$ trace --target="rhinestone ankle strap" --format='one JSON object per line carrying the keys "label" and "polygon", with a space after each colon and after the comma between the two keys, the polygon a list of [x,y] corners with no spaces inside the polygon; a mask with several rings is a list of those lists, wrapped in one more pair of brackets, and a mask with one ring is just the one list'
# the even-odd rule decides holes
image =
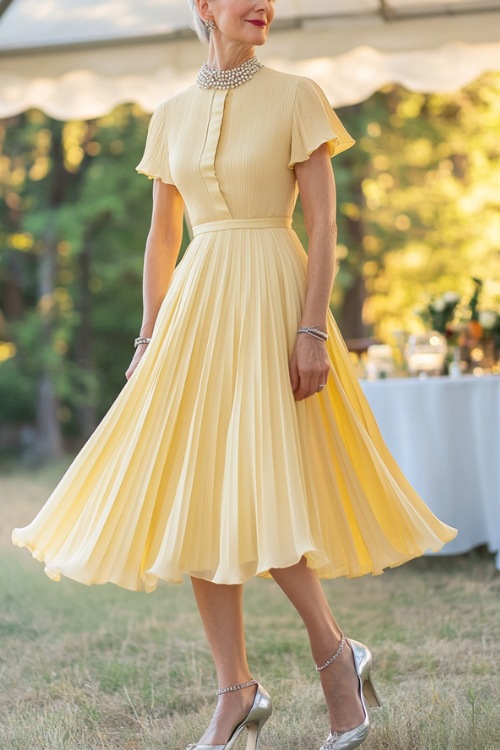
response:
{"label": "rhinestone ankle strap", "polygon": [[225,693],[230,692],[236,691],[253,685],[258,685],[257,680],[251,678],[251,680],[240,684],[234,685],[217,690],[217,696]]}
{"label": "rhinestone ankle strap", "polygon": [[335,654],[331,657],[323,664],[319,666],[315,665],[316,671],[322,671],[335,662],[342,652],[344,648],[346,641],[344,633],[341,630],[341,640],[338,648]]}

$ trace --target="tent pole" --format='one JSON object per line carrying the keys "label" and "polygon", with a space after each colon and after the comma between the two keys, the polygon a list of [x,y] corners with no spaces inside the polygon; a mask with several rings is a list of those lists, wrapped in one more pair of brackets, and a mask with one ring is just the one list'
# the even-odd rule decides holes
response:
{"label": "tent pole", "polygon": [[389,0],[380,0],[380,6],[381,13],[383,17],[387,22],[395,18],[397,14],[394,9],[390,4]]}
{"label": "tent pole", "polygon": [[10,5],[13,1],[14,0],[0,0],[0,18],[1,18]]}

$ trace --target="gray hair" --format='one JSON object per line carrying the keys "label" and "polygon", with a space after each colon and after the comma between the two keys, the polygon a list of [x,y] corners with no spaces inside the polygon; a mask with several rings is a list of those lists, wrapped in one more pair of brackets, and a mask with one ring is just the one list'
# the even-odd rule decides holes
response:
{"label": "gray hair", "polygon": [[206,27],[205,23],[201,18],[198,11],[195,0],[188,0],[188,4],[190,8],[193,18],[193,27],[199,39],[203,42],[208,43],[210,38],[210,32]]}

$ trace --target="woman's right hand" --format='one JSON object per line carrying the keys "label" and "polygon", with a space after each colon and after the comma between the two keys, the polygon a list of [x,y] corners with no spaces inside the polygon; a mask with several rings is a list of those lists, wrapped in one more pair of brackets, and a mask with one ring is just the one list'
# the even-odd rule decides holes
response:
{"label": "woman's right hand", "polygon": [[134,356],[125,374],[128,381],[134,372],[146,350],[148,345],[146,344],[140,344],[137,348],[135,352]]}

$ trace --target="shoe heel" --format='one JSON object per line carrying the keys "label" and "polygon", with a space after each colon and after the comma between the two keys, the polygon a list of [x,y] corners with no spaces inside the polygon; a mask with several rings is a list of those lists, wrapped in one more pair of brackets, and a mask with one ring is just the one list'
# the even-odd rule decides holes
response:
{"label": "shoe heel", "polygon": [[372,708],[376,708],[381,706],[381,702],[379,697],[372,682],[371,678],[368,674],[363,683],[363,692],[367,705]]}
{"label": "shoe heel", "polygon": [[265,722],[261,722],[263,723],[249,725],[247,728],[247,741],[246,750],[258,750],[259,746],[260,738],[260,734],[263,726]]}

